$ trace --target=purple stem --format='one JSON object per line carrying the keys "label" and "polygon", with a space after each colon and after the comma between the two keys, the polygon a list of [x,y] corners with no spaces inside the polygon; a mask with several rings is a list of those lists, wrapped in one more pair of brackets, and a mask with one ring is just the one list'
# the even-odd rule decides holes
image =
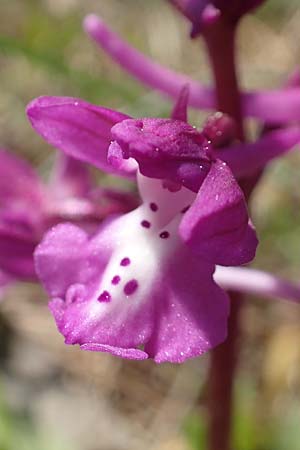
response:
{"label": "purple stem", "polygon": [[208,400],[207,404],[208,408],[208,435],[207,433],[208,450],[231,450],[231,437],[232,415],[233,404],[232,400],[235,369],[236,369],[239,351],[239,322],[241,303],[241,298],[240,294],[230,292],[231,306],[231,311],[228,323],[228,333],[227,340],[212,351],[210,367],[208,377]]}
{"label": "purple stem", "polygon": [[239,91],[236,71],[235,68],[235,27],[220,16],[219,20],[205,29],[204,36],[206,43],[211,65],[215,83],[216,99],[216,103],[219,110],[234,118],[237,126],[237,136],[240,140],[244,140],[243,121],[241,98]]}
{"label": "purple stem", "polygon": [[[233,383],[239,350],[239,319],[242,302],[239,294],[230,292],[231,304],[231,311],[228,326],[228,336],[225,342],[212,351],[211,362],[208,377],[208,410],[209,414],[208,421],[208,450],[231,450],[231,439]],[[221,15],[216,21],[204,28],[203,33],[214,76],[218,109],[229,115],[235,120],[237,128],[237,136],[242,142],[244,138],[243,119],[240,94],[235,66],[235,37],[236,27]]]}

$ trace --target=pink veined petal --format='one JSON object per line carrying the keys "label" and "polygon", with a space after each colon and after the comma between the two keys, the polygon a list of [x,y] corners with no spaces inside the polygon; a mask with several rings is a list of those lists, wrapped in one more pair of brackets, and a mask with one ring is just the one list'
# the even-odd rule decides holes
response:
{"label": "pink veined petal", "polygon": [[229,265],[238,265],[248,263],[254,258],[257,245],[257,239],[253,227],[248,223],[249,219],[244,196],[240,188],[227,165],[218,160],[211,167],[210,171],[200,188],[196,199],[190,208],[185,214],[181,222],[179,229],[181,237],[199,257],[217,264],[228,266]]}
{"label": "pink veined petal", "polygon": [[234,145],[230,147],[222,149],[218,151],[218,157],[227,163],[236,177],[241,177],[253,174],[258,170],[263,168],[269,161],[282,155],[295,148],[295,145],[299,144],[300,140],[300,127],[294,126],[269,132],[256,142],[252,143],[246,143]]}
{"label": "pink veined petal", "polygon": [[119,112],[106,108],[93,105],[79,99],[68,97],[41,97],[32,101],[27,108],[27,114],[34,129],[49,143],[73,158],[89,163],[105,171],[115,173],[125,176],[133,176],[136,169],[129,160],[120,162],[120,166],[112,168],[107,161],[107,150],[111,140],[110,130],[113,125],[123,120],[128,118],[128,116]]}
{"label": "pink veined petal", "polygon": [[[145,85],[158,90],[162,93],[176,99],[178,96],[183,85],[189,84],[190,92],[189,105],[196,108],[203,109],[215,109],[216,105],[214,90],[201,84],[185,75],[177,73],[156,63],[131,46],[117,35],[114,31],[97,16],[93,14],[86,16],[84,23],[84,27],[86,31],[91,37],[97,43],[125,70]],[[265,121],[282,123],[291,121],[300,120],[300,88],[294,88],[289,91],[285,89],[253,91],[242,93],[243,115],[253,117]]]}
{"label": "pink veined petal", "polygon": [[252,294],[274,299],[275,298],[281,298],[296,303],[300,303],[300,284],[296,284],[288,281],[276,276],[273,274],[254,269],[230,267],[217,267],[214,276],[216,282],[226,289]]}

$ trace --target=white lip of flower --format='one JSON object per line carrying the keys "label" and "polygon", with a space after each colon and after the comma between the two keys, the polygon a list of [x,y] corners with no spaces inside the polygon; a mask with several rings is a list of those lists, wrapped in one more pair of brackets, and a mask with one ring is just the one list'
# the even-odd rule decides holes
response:
{"label": "white lip of flower", "polygon": [[[162,187],[162,181],[148,178],[138,173],[138,186],[143,201],[142,205],[132,212],[120,219],[121,224],[115,243],[115,249],[104,272],[98,289],[93,298],[93,306],[89,309],[92,316],[100,316],[107,311],[112,311],[116,308],[121,308],[124,304],[124,316],[126,312],[127,305],[126,300],[133,302],[132,307],[138,307],[148,299],[148,294],[159,273],[163,273],[165,261],[172,257],[172,253],[181,243],[178,233],[178,226],[186,209],[195,200],[196,194],[184,188],[176,192],[171,192]],[[137,228],[132,229],[135,223]]]}

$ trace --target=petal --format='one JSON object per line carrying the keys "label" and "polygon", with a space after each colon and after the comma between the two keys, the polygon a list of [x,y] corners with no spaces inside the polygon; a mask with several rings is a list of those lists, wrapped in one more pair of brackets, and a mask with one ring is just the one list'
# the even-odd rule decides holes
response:
{"label": "petal", "polygon": [[[148,338],[150,331],[149,315],[152,308],[150,304],[143,309],[137,307],[123,292],[124,284],[128,283],[130,279],[125,280],[128,263],[124,254],[116,249],[123,240],[124,234],[130,232],[130,221],[127,216],[111,223],[107,229],[103,229],[95,238],[89,240],[79,229],[68,230],[66,225],[54,228],[52,235],[48,233],[36,253],[36,264],[41,278],[50,295],[53,299],[50,303],[50,308],[55,318],[59,330],[65,337],[66,344],[99,344],[114,348],[113,353],[116,353],[118,348],[132,349]],[[115,276],[125,278],[120,285],[111,282]],[[116,253],[114,259],[115,265],[109,260],[110,248]],[[113,299],[110,303],[103,292],[112,295]],[[63,245],[63,257],[60,253],[60,245]],[[122,295],[116,296],[119,287]],[[64,269],[65,275],[58,275]],[[105,298],[100,302],[101,296]],[[66,235],[68,241],[66,245]],[[53,270],[53,266],[58,269]],[[89,346],[84,348],[93,348]]]}
{"label": "petal", "polygon": [[[177,234],[178,219],[169,221],[174,215],[171,210],[178,211],[179,218],[182,208],[190,198],[190,192],[166,193],[163,198],[156,196],[157,204],[148,202],[131,213],[111,222],[94,237],[86,241],[80,230],[64,230],[68,225],[62,225],[46,235],[36,254],[38,273],[53,298],[49,305],[60,331],[68,344],[79,344],[83,349],[95,351],[107,351],[126,358],[142,359],[149,356],[157,362],[169,361],[181,363],[187,358],[198,356],[225,339],[228,310],[228,298],[212,280],[213,265],[198,260],[180,240]],[[149,181],[154,184],[152,193],[159,192],[159,181]],[[59,288],[52,289],[57,283],[54,279],[60,276]],[[87,266],[91,272],[87,276],[82,274]],[[143,185],[143,192],[150,197],[150,192]],[[59,275],[64,268],[65,276]],[[81,247],[81,258],[77,256]]]}
{"label": "petal", "polygon": [[126,115],[110,109],[93,105],[79,99],[68,97],[41,97],[32,101],[27,108],[27,113],[30,121],[33,127],[47,142],[61,150],[66,154],[74,158],[91,164],[105,171],[116,173],[126,176],[132,176],[135,169],[130,166],[130,162],[124,162],[121,167],[112,169],[107,160],[107,150],[111,140],[110,130],[113,125],[129,117]]}
{"label": "petal", "polygon": [[283,155],[295,147],[300,141],[300,128],[295,126],[269,132],[256,142],[252,143],[246,143],[232,146],[218,151],[218,157],[227,163],[236,177],[242,177],[250,175],[261,169],[271,160]]}
{"label": "petal", "polygon": [[229,300],[227,296],[211,279],[212,268],[192,256],[183,246],[178,252],[173,255],[173,259],[168,261],[169,264],[165,267],[164,276],[159,287],[160,291],[156,300],[156,313],[158,317],[155,330],[151,339],[145,347],[145,351],[158,363],[164,362],[181,363],[188,358],[199,356],[211,349],[225,340],[227,335],[227,322],[229,311]]}
{"label": "petal", "polygon": [[200,189],[196,199],[190,208],[185,214],[180,225],[180,233],[182,238],[193,250],[197,254],[204,259],[220,265],[238,265],[246,263],[254,259],[257,241],[253,228],[248,223],[248,214],[243,193],[234,178],[231,172],[225,163],[217,160],[212,166],[210,171],[203,183]]}
{"label": "petal", "polygon": [[[45,288],[51,297],[64,297],[70,285],[76,284],[83,285],[88,285],[91,290],[95,281],[95,277],[105,266],[110,254],[109,248],[105,243],[99,251],[100,243],[96,240],[90,241],[87,233],[78,227],[67,223],[58,225],[47,232],[34,254],[36,271]],[[101,225],[104,229],[107,225],[106,221]]]}
{"label": "petal", "polygon": [[[89,15],[85,18],[84,25],[85,30],[96,43],[99,44],[106,53],[125,70],[137,79],[142,83],[171,97],[177,99],[183,85],[189,84],[190,90],[189,105],[196,108],[203,109],[216,109],[216,103],[214,89],[205,86],[183,74],[178,73],[156,63],[131,46],[117,35],[108,25],[103,22],[101,18],[95,15]],[[293,88],[289,90],[285,89],[254,91],[246,92],[242,93],[243,115],[253,117],[265,121],[279,123],[300,120],[300,88]]]}

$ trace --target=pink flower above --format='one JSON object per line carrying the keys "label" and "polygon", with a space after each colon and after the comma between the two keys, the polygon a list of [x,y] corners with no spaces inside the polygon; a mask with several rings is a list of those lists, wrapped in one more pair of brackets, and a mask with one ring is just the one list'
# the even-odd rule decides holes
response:
{"label": "pink flower above", "polygon": [[79,224],[91,231],[97,226],[102,219],[113,213],[127,212],[138,204],[135,197],[125,193],[109,189],[100,189],[93,185],[88,169],[84,164],[64,155],[60,155],[51,174],[48,184],[44,183],[32,169],[29,164],[5,150],[0,150],[0,271],[1,277],[0,286],[16,280],[25,280],[36,281],[36,275],[33,260],[33,253],[36,246],[42,238],[43,233],[53,225],[66,220]]}

